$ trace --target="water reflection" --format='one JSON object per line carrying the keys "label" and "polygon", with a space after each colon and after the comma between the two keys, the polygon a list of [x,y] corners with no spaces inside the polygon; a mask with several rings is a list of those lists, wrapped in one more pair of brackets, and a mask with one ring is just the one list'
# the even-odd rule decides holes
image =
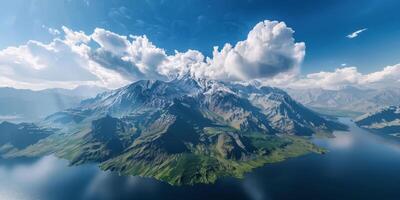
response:
{"label": "water reflection", "polygon": [[85,177],[91,177],[97,172],[97,168],[94,166],[83,166],[78,168],[68,167],[68,162],[51,156],[47,156],[39,159],[27,161],[23,159],[13,160],[9,164],[0,165],[0,183],[1,187],[0,192],[1,197],[6,196],[9,200],[18,199],[68,199],[68,196],[81,194],[84,190],[85,185],[88,181]]}
{"label": "water reflection", "polygon": [[69,167],[67,161],[50,156],[37,159],[26,159],[0,160],[0,200],[82,200],[147,199],[151,200],[160,199],[247,199],[255,200],[296,199],[398,199],[400,184],[400,149],[398,143],[377,136],[366,132],[356,127],[348,120],[343,120],[350,125],[350,132],[337,132],[335,139],[317,139],[315,142],[329,149],[329,153],[324,155],[313,154],[288,160],[284,162],[273,164],[257,169],[251,173],[247,174],[244,180],[225,178],[212,185],[203,185],[176,187],[148,178],[134,177],[122,177],[113,173],[100,171],[96,165],[84,165],[76,167]]}

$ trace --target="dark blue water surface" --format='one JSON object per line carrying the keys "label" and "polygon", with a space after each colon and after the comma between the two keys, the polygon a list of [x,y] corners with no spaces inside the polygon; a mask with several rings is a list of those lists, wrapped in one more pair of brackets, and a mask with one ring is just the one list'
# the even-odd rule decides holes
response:
{"label": "dark blue water surface", "polygon": [[165,199],[249,199],[253,200],[272,199],[305,199],[309,200],[316,199],[352,199],[380,199],[391,199],[396,200],[400,199],[400,144],[367,132],[356,127],[347,119],[341,120],[350,126],[350,132],[335,132],[336,138],[332,139],[317,139],[316,143],[327,148],[330,152],[324,155],[312,154],[265,166],[250,173],[242,180],[231,178],[225,178],[212,185],[202,185],[178,187],[169,185],[149,178],[131,177],[122,177],[110,172],[102,172],[94,165],[88,165],[69,167],[67,161],[50,156],[37,159],[26,159],[0,160],[0,200],[94,200],[129,199],[135,200],[148,199],[154,200]]}

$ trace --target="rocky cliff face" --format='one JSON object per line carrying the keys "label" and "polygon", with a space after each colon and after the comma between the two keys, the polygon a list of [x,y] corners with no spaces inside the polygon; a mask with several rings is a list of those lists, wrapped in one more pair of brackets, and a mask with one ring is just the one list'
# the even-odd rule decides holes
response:
{"label": "rocky cliff face", "polygon": [[[159,117],[153,115],[161,114],[180,104],[188,106],[193,110],[198,113],[198,118],[201,116],[215,124],[227,126],[243,131],[262,131],[266,133],[278,133],[287,134],[310,135],[316,131],[331,131],[336,128],[340,128],[338,124],[326,120],[294,100],[285,92],[276,88],[267,87],[245,86],[238,84],[227,84],[222,82],[201,80],[197,80],[190,77],[185,77],[169,82],[146,80],[136,82],[130,85],[114,91],[104,93],[94,98],[83,101],[79,107],[63,111],[50,116],[45,120],[50,124],[69,124],[90,123],[91,121],[103,116],[108,115],[119,118],[151,117],[159,120]],[[182,114],[177,111],[174,114],[178,116]]]}

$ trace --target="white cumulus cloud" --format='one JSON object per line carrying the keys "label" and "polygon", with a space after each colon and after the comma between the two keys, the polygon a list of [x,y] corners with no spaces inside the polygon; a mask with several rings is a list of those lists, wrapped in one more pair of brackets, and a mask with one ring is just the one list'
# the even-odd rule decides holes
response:
{"label": "white cumulus cloud", "polygon": [[270,21],[264,21],[257,24],[249,33],[246,40],[241,41],[234,45],[227,44],[220,50],[215,46],[212,58],[203,56],[201,52],[194,50],[189,50],[186,52],[176,52],[172,55],[167,55],[165,51],[151,43],[146,36],[131,36],[132,42],[126,36],[122,36],[102,29],[96,29],[92,35],[92,39],[100,44],[101,48],[97,49],[91,57],[107,68],[115,70],[132,79],[145,78],[162,79],[166,79],[190,72],[198,77],[202,77],[210,79],[229,80],[239,80],[244,81],[254,79],[262,79],[272,77],[282,72],[295,71],[299,68],[305,54],[305,47],[304,43],[295,43],[293,36],[294,31],[286,26],[284,22]]}
{"label": "white cumulus cloud", "polygon": [[317,73],[313,73],[309,74],[304,77],[290,77],[288,80],[279,82],[278,81],[272,82],[268,82],[268,84],[282,87],[299,88],[320,88],[333,90],[337,90],[347,86],[350,86],[362,88],[374,88],[378,89],[380,88],[395,87],[400,88],[400,64],[395,64],[397,65],[388,66],[379,71],[368,73],[360,73],[357,67],[348,67],[338,68],[333,71],[329,72],[323,71]]}
{"label": "white cumulus cloud", "polygon": [[[301,64],[305,55],[305,43],[296,41],[293,37],[294,31],[283,22],[271,21],[266,20],[258,23],[250,31],[245,39],[234,44],[227,43],[222,47],[214,47],[212,57],[207,57],[197,50],[177,51],[168,55],[165,50],[155,45],[145,36],[124,36],[105,29],[97,28],[91,34],[87,34],[82,31],[75,31],[63,26],[61,31],[45,27],[47,31],[54,33],[58,37],[47,43],[36,41],[29,41],[24,45],[8,47],[0,51],[0,87],[4,86],[20,88],[39,89],[59,87],[70,88],[80,85],[96,85],[111,88],[116,88],[140,79],[150,79],[169,80],[188,73],[200,78],[213,79],[228,81],[244,81],[259,80],[262,84],[282,87],[339,89],[346,86],[366,87],[367,88],[400,87],[400,64],[385,67],[381,70],[370,73],[363,73],[356,67],[345,64],[332,71],[323,71],[302,76],[299,72]],[[354,38],[367,29],[361,29],[349,35],[348,38]]]}
{"label": "white cumulus cloud", "polygon": [[215,46],[212,58],[207,58],[207,64],[194,69],[193,71],[198,75],[221,80],[245,80],[270,78],[283,72],[297,71],[305,55],[305,43],[295,43],[293,36],[294,31],[286,26],[285,22],[270,21],[266,20],[257,24],[249,33],[246,40],[238,42],[236,45],[227,44],[220,50]]}
{"label": "white cumulus cloud", "polygon": [[[61,35],[47,44],[37,41],[30,41],[23,45],[0,50],[0,86],[6,86],[35,89],[40,89],[54,87],[72,87],[83,84],[93,84],[111,88],[118,87],[133,81],[141,79],[155,79],[168,80],[187,73],[203,78],[230,81],[248,81],[254,79],[264,80],[287,74],[296,74],[305,55],[305,43],[295,43],[293,36],[294,31],[283,22],[271,21],[266,20],[259,23],[249,32],[246,39],[235,44],[226,44],[220,49],[215,46],[212,57],[207,57],[197,50],[189,50],[185,52],[176,52],[168,56],[165,50],[156,46],[145,36],[125,36],[97,27],[92,34],[87,34],[82,31],[74,31],[64,26],[62,28],[63,33],[55,29],[46,28],[54,35]],[[89,44],[91,42],[96,45]]]}
{"label": "white cumulus cloud", "polygon": [[94,84],[106,86],[111,85],[118,85],[108,82],[109,80],[123,82],[119,74],[109,70],[107,71],[89,58],[88,53],[92,50],[86,44],[91,38],[82,32],[75,32],[65,27],[62,27],[66,37],[62,39],[57,38],[47,44],[36,41],[29,41],[24,45],[13,47],[9,47],[0,51],[0,86],[4,86],[20,88],[39,89],[50,88],[54,87],[71,88],[84,84]]}

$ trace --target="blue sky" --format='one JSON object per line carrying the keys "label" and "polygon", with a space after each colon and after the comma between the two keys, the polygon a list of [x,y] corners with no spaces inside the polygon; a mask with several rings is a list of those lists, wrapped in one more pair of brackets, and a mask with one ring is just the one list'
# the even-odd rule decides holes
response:
{"label": "blue sky", "polygon": [[[360,73],[369,73],[379,70],[386,66],[400,63],[400,16],[398,12],[400,1],[392,0],[326,0],[322,1],[302,0],[282,0],[278,1],[266,0],[262,1],[254,0],[241,1],[237,0],[190,0],[186,1],[166,0],[118,0],[114,1],[86,0],[15,0],[6,2],[2,0],[0,8],[0,49],[25,44],[29,40],[35,40],[43,42],[51,42],[54,36],[48,33],[47,28],[54,28],[60,30],[63,25],[73,30],[81,30],[88,34],[92,33],[95,28],[103,28],[121,35],[146,35],[158,47],[165,49],[168,54],[176,50],[183,52],[189,49],[195,49],[207,56],[211,56],[213,46],[222,46],[226,43],[234,44],[238,41],[246,39],[248,32],[259,22],[265,20],[275,20],[284,22],[295,31],[293,36],[297,42],[306,42],[306,54],[301,69],[302,74],[324,71],[332,71],[344,64],[348,66],[357,66]],[[348,38],[347,35],[364,28],[368,29],[353,38]]]}
{"label": "blue sky", "polygon": [[[255,0],[243,1],[214,1],[200,0],[184,1],[136,0],[130,1],[58,0],[14,0],[1,3],[0,12],[0,48],[22,44],[31,39],[42,41],[50,40],[52,36],[43,29],[42,25],[59,29],[63,25],[75,30],[83,30],[90,33],[96,27],[101,27],[120,34],[147,35],[151,41],[168,51],[192,49],[198,49],[206,55],[210,55],[214,45],[222,46],[226,42],[234,43],[239,40],[243,40],[248,32],[256,23],[265,19],[283,21],[296,31],[294,38],[298,41],[304,41],[307,47],[305,60],[301,69],[306,73],[324,69],[328,70],[339,66],[343,63],[358,66],[360,71],[368,72],[386,65],[400,62],[400,16],[398,12],[400,2],[395,0],[363,0],[339,1],[335,0],[315,1],[308,0],[304,1],[291,0],[283,1],[259,1]],[[347,34],[363,28],[369,28],[358,37],[353,39],[345,38]]]}

